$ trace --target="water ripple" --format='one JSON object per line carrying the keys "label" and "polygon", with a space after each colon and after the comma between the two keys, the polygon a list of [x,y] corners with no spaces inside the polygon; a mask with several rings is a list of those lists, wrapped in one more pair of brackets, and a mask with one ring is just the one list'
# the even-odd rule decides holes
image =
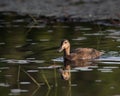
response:
{"label": "water ripple", "polygon": [[61,65],[50,65],[52,66],[42,67],[38,67],[38,69],[52,69],[57,68],[61,68]]}
{"label": "water ripple", "polygon": [[11,93],[8,95],[20,95],[21,92],[28,92],[28,90],[16,89],[11,89]]}
{"label": "water ripple", "polygon": [[98,71],[105,72],[113,72],[112,69],[108,69],[104,68],[106,69],[102,68],[101,69],[97,69]]}
{"label": "water ripple", "polygon": [[116,57],[112,56],[110,57],[103,58],[97,59],[95,60],[99,61],[103,61],[114,62],[119,62],[120,64],[120,57]]}
{"label": "water ripple", "polygon": [[9,87],[10,85],[6,83],[0,83],[0,86],[3,87]]}
{"label": "water ripple", "polygon": [[65,61],[64,60],[63,57],[59,57],[59,58],[52,59],[52,61],[61,62]]}
{"label": "water ripple", "polygon": [[89,69],[89,66],[85,66],[87,67],[78,67],[74,68],[75,70],[86,71],[92,71],[94,69]]}
{"label": "water ripple", "polygon": [[10,59],[6,60],[1,60],[1,62],[9,63],[16,64],[22,64],[35,63],[44,63],[46,61],[42,60],[19,60],[13,59]]}
{"label": "water ripple", "polygon": [[21,85],[26,85],[27,83],[27,85],[32,83],[30,82],[20,82]]}
{"label": "water ripple", "polygon": [[87,38],[85,37],[77,37],[79,38],[71,39],[77,41],[81,40],[85,40]]}

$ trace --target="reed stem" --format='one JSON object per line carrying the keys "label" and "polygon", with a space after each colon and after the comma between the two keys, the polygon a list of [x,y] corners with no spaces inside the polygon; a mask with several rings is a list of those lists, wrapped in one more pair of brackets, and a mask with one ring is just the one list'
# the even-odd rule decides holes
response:
{"label": "reed stem", "polygon": [[48,89],[52,89],[51,88],[47,79],[43,71],[44,70],[41,70],[43,79],[44,79],[48,87]]}
{"label": "reed stem", "polygon": [[35,84],[39,87],[40,87],[40,85],[30,74],[23,70],[23,72],[27,74],[28,76],[29,77],[30,77]]}
{"label": "reed stem", "polygon": [[18,73],[17,82],[19,82],[20,78],[20,70],[21,66],[19,64],[18,69]]}
{"label": "reed stem", "polygon": [[[56,68],[54,68],[54,72],[55,80],[55,87],[57,87],[58,86],[57,81],[57,77]],[[54,65],[55,67],[55,63],[54,61]]]}
{"label": "reed stem", "polygon": [[32,18],[35,23],[38,23],[36,19],[31,15],[30,14],[28,15]]}
{"label": "reed stem", "polygon": [[34,96],[39,89],[39,87],[37,87],[34,91],[31,96]]}

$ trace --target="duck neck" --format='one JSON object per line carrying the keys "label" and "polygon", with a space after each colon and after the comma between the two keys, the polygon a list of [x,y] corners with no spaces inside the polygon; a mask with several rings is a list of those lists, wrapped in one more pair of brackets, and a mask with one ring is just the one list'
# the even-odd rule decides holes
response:
{"label": "duck neck", "polygon": [[64,50],[64,55],[65,57],[69,55],[70,55],[70,47],[69,47],[65,49]]}

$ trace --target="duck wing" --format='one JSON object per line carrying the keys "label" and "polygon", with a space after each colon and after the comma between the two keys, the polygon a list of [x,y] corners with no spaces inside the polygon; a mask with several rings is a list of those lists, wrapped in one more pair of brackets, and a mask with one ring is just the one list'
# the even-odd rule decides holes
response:
{"label": "duck wing", "polygon": [[78,58],[83,59],[94,59],[99,57],[100,55],[101,57],[101,52],[95,49],[91,48],[78,48],[74,50],[74,53],[76,53]]}

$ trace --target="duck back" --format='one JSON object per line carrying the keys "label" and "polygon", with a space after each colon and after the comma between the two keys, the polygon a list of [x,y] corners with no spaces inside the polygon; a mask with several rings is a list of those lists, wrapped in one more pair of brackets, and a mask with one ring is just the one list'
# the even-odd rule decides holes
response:
{"label": "duck back", "polygon": [[[93,59],[97,58],[102,55],[102,53],[95,49],[91,48],[78,48],[74,50],[73,53],[70,54],[74,54],[75,57],[76,55],[76,59]],[[72,55],[72,57],[73,57],[73,56]]]}

